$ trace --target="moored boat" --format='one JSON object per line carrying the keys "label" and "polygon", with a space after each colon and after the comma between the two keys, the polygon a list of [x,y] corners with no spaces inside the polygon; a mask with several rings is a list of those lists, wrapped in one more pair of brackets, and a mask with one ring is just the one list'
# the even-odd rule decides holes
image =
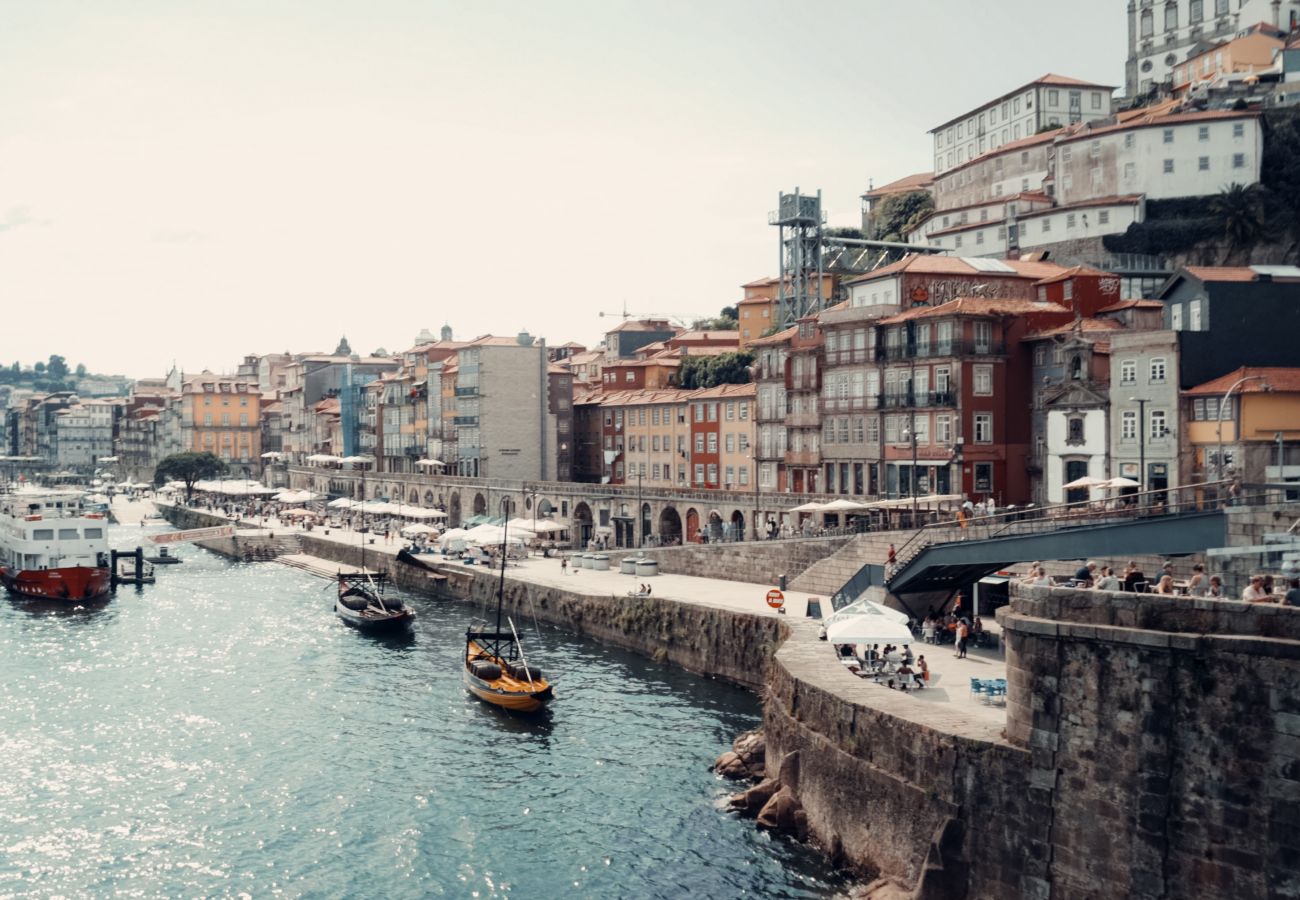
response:
{"label": "moored boat", "polygon": [[0,581],[12,595],[22,598],[54,601],[83,602],[102,598],[111,591],[112,581],[108,560],[107,521],[103,513],[90,511],[83,491],[27,488],[0,494]]}
{"label": "moored boat", "polygon": [[335,606],[336,613],[346,623],[361,630],[372,631],[389,631],[407,628],[414,621],[415,613],[400,598],[384,597],[384,590],[387,580],[385,573],[338,573],[338,593]]}
{"label": "moored boat", "polygon": [[506,556],[506,531],[503,527],[502,542],[502,571],[498,582],[496,624],[493,630],[471,626],[466,633],[466,646],[462,668],[462,677],[468,691],[482,701],[514,712],[533,713],[543,710],[554,698],[554,689],[540,669],[528,663],[513,622],[507,617],[508,631],[502,631],[502,607],[504,591],[504,563]]}

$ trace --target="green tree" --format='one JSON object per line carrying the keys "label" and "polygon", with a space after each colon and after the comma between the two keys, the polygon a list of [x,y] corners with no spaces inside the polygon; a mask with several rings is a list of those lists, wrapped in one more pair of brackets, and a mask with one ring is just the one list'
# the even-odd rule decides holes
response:
{"label": "green tree", "polygon": [[46,368],[49,375],[54,379],[61,380],[67,376],[69,372],[64,356],[52,354],[50,357]]}
{"label": "green tree", "polygon": [[877,240],[902,242],[906,240],[907,232],[918,224],[926,216],[934,210],[934,199],[928,191],[921,190],[887,196],[881,200],[872,217],[873,238]]}
{"label": "green tree", "polygon": [[753,363],[753,354],[747,351],[741,351],[713,356],[688,356],[682,359],[681,377],[681,388],[691,390],[715,387],[721,384],[745,384],[751,381],[749,369]]}
{"label": "green tree", "polygon": [[728,306],[721,309],[718,316],[711,318],[702,318],[692,321],[692,329],[699,331],[715,331],[738,330],[738,308],[734,306]]}
{"label": "green tree", "polygon": [[192,498],[193,486],[197,481],[219,477],[227,472],[228,467],[225,462],[210,452],[197,452],[190,451],[168,456],[159,463],[155,471],[154,483],[159,486],[170,480],[179,480],[185,484],[187,503]]}
{"label": "green tree", "polygon": [[37,361],[34,366],[34,370],[35,374],[40,375],[44,375],[46,370],[46,363]]}
{"label": "green tree", "polygon": [[1263,239],[1266,228],[1266,219],[1263,189],[1256,186],[1248,187],[1235,183],[1223,190],[1209,202],[1209,211],[1221,221],[1224,234],[1228,242],[1228,251],[1223,263],[1245,255],[1248,259],[1251,249]]}
{"label": "green tree", "polygon": [[80,363],[76,366],[75,373],[76,377],[81,378],[85,377],[87,374],[87,368],[84,363]]}
{"label": "green tree", "polygon": [[1264,143],[1261,159],[1260,182],[1268,192],[1265,198],[1266,214],[1271,234],[1286,233],[1291,241],[1285,256],[1288,261],[1296,261],[1300,247],[1300,109],[1291,107],[1267,111],[1263,119]]}

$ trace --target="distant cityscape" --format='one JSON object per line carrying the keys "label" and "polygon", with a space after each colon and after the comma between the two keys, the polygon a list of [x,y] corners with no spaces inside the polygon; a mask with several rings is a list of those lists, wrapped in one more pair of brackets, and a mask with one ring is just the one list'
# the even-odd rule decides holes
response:
{"label": "distant cityscape", "polygon": [[861,228],[827,229],[819,194],[785,193],[770,220],[783,262],[778,273],[735,273],[744,283],[718,316],[688,323],[657,315],[624,315],[595,347],[531,336],[417,334],[400,353],[355,354],[345,338],[334,349],[247,356],[222,373],[175,370],[137,381],[67,372],[8,370],[0,386],[5,456],[59,470],[92,471],[110,458],[125,476],[148,480],[161,458],[184,450],[209,451],[259,479],[287,466],[368,467],[383,473],[608,484],[681,491],[754,491],[878,498],[955,494],[1005,505],[1083,500],[1079,479],[1129,479],[1151,491],[1236,477],[1254,482],[1300,482],[1300,379],[1294,336],[1300,332],[1300,195],[1290,172],[1300,158],[1300,43],[1297,4],[1194,2],[1130,6],[1127,75],[1121,98],[1113,87],[1050,72],[969,109],[938,114],[929,168],[863,191]]}

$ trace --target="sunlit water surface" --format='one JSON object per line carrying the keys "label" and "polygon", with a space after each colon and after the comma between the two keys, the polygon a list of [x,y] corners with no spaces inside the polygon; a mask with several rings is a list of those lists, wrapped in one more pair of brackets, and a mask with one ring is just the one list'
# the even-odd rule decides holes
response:
{"label": "sunlit water surface", "polygon": [[[354,632],[334,619],[327,582],[276,563],[237,564],[189,546],[181,566],[160,567],[156,586],[123,589],[99,609],[57,612],[0,599],[0,896],[257,896],[642,897],[826,897],[844,886],[821,859],[800,846],[770,838],[720,808],[730,788],[707,768],[737,733],[758,724],[760,710],[753,695],[551,629],[526,631],[543,667],[557,674],[557,700],[548,718],[527,722],[493,710],[465,695],[456,671],[470,606],[415,599],[419,620],[409,640],[377,639]],[[113,534],[118,546],[133,546],[151,529],[119,528]]]}

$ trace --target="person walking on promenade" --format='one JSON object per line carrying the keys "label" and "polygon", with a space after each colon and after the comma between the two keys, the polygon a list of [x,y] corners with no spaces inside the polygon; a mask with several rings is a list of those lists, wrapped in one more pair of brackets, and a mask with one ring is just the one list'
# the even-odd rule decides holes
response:
{"label": "person walking on promenade", "polygon": [[568,564],[567,556],[561,556],[561,574],[566,576]]}
{"label": "person walking on promenade", "polygon": [[969,634],[969,629],[964,620],[959,620],[956,629],[956,637],[957,651],[954,657],[963,659],[967,657],[967,642]]}
{"label": "person walking on promenade", "polygon": [[886,567],[886,575],[891,577],[896,567],[896,562],[897,552],[894,544],[890,542],[888,549]]}

